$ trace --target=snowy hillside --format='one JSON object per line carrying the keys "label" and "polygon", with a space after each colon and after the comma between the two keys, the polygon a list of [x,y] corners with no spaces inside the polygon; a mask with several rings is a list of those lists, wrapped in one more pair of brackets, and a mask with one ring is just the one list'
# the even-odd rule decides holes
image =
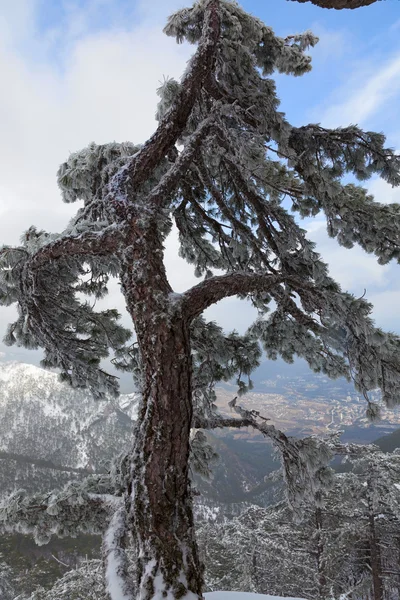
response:
{"label": "snowy hillside", "polygon": [[[14,362],[0,363],[0,494],[16,488],[23,488],[29,491],[45,490],[62,485],[73,476],[78,476],[77,469],[88,471],[102,470],[109,460],[131,443],[132,421],[136,418],[139,398],[137,394],[127,394],[104,401],[95,401],[87,390],[74,389],[60,382],[56,374],[31,365]],[[217,437],[209,432],[207,436],[220,458],[214,466],[212,480],[207,481],[195,475],[196,486],[202,494],[201,502],[196,502],[201,520],[209,520],[219,508],[215,504],[228,503],[232,514],[236,514],[236,502],[268,504],[271,485],[263,482],[264,476],[278,467],[273,460],[271,447],[266,442],[249,444],[229,436]],[[68,468],[53,470],[52,466]]]}
{"label": "snowy hillside", "polygon": [[[68,469],[92,471],[101,470],[106,462],[121,451],[130,440],[133,420],[136,416],[138,396],[134,394],[122,396],[117,400],[112,398],[105,401],[95,401],[86,390],[75,390],[60,382],[57,375],[34,366],[20,363],[0,363],[0,492],[8,491],[14,486],[26,488],[31,478],[42,479],[43,488],[47,483],[49,462],[57,467],[62,466]],[[37,461],[32,466],[27,459]]]}

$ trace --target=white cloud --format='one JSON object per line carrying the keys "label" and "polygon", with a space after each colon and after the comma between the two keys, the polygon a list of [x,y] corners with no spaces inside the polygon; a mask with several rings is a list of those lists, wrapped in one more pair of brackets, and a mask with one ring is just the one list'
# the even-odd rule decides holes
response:
{"label": "white cloud", "polygon": [[[71,4],[62,30],[54,30],[43,37],[42,48],[35,34],[34,2],[22,0],[7,12],[8,36],[0,42],[0,70],[2,74],[2,88],[8,92],[0,96],[0,160],[2,176],[0,183],[0,244],[17,244],[23,231],[33,224],[50,231],[61,231],[78,206],[62,204],[56,182],[56,170],[69,154],[93,141],[104,143],[112,140],[142,142],[155,130],[156,90],[164,75],[180,78],[192,50],[186,46],[178,46],[173,39],[165,37],[161,29],[166,15],[182,6],[182,2],[139,3],[140,26],[136,20],[130,29],[117,28],[92,34],[88,31],[90,16],[99,3],[95,0],[84,14]],[[166,266],[172,286],[179,292],[198,282],[193,273],[193,268],[178,256],[177,234],[166,240]],[[252,309],[238,300],[230,299],[207,311],[207,318],[219,320],[226,329],[236,328],[243,331],[251,321]],[[129,327],[130,322],[118,284],[115,280],[110,287],[110,295],[101,303],[106,307],[116,307],[123,315],[123,324]],[[51,36],[63,36],[62,64],[43,60],[49,48]],[[6,348],[1,344],[8,358],[38,362],[42,354],[15,348]],[[15,308],[0,307],[0,340],[5,332],[6,324],[17,317]],[[35,48],[34,57],[20,48]]]}
{"label": "white cloud", "polygon": [[374,196],[375,201],[379,202],[383,204],[396,203],[400,203],[400,187],[393,187],[382,179],[377,178],[377,179],[372,180],[368,187],[369,192]]}
{"label": "white cloud", "polygon": [[[157,99],[155,91],[164,75],[179,77],[193,48],[176,45],[174,40],[162,34],[161,28],[167,14],[185,4],[185,0],[140,0],[136,8],[137,20],[130,26],[114,27],[95,33],[90,33],[90,17],[103,0],[92,0],[87,11],[72,9],[59,29],[52,29],[42,37],[35,32],[35,10],[40,3],[35,0],[17,0],[11,3],[0,0],[0,71],[2,75],[2,93],[0,97],[0,243],[17,244],[22,231],[33,223],[48,230],[61,230],[77,207],[61,203],[55,179],[58,166],[69,154],[93,141],[102,143],[113,140],[138,142],[145,140],[155,127],[154,115]],[[375,259],[358,249],[347,251],[322,234],[323,227],[316,225],[311,236],[318,241],[322,256],[330,262],[332,274],[347,288],[362,290],[367,281],[381,288],[387,284],[387,270],[377,265]],[[254,313],[249,305],[235,299],[228,299],[207,312],[207,317],[217,319],[227,329],[235,327],[242,332],[250,322]],[[178,292],[195,283],[191,266],[177,256],[177,240],[172,237],[167,241],[166,262],[171,283]],[[373,93],[367,112],[371,112],[388,92],[377,88],[395,84],[400,75],[400,57],[397,64],[393,60],[379,76],[372,77],[365,85],[364,92]],[[359,120],[360,111],[354,96],[336,107],[340,120]],[[124,312],[124,303],[115,282],[106,303]],[[372,184],[377,198],[398,198],[398,191],[390,192],[381,181]],[[0,339],[7,323],[15,317],[15,309],[0,307]],[[55,44],[62,45],[61,61],[49,60],[48,52]],[[326,55],[341,39],[334,32],[322,48]],[[22,350],[6,349],[7,356],[20,359]],[[112,0],[105,0],[109,9]]]}
{"label": "white cloud", "polygon": [[368,300],[374,305],[373,316],[377,325],[389,331],[394,331],[399,332],[398,324],[400,300],[400,290],[385,290],[369,295]]}
{"label": "white cloud", "polygon": [[[156,89],[163,75],[179,76],[184,69],[189,53],[187,48],[177,45],[157,28],[147,26],[126,31],[118,30],[84,36],[69,47],[62,70],[56,64],[32,62],[27,54],[23,55],[9,43],[0,45],[0,65],[3,92],[0,97],[0,160],[2,175],[0,185],[0,234],[6,243],[16,243],[22,230],[30,225],[33,218],[40,227],[42,220],[47,228],[60,229],[76,208],[62,205],[54,176],[59,165],[72,152],[94,141],[101,143],[114,140],[139,142],[146,139],[155,128],[154,114],[157,100]],[[25,42],[35,45],[38,40],[29,38]],[[26,27],[24,32],[31,32],[32,28]],[[13,17],[10,24],[19,20]]]}
{"label": "white cloud", "polygon": [[[81,33],[75,40],[71,34],[64,49],[62,65],[37,59],[46,55],[48,40],[44,41],[43,52],[37,51],[40,41],[35,33],[33,8],[35,4],[29,0],[21,0],[1,14],[7,25],[8,37],[0,39],[0,71],[2,75],[2,93],[0,97],[0,161],[1,167],[0,196],[0,243],[18,244],[21,233],[33,223],[48,230],[62,230],[78,207],[62,204],[56,184],[56,170],[70,153],[83,147],[92,141],[100,143],[114,140],[140,142],[145,140],[156,127],[154,116],[157,101],[156,90],[164,75],[179,77],[185,68],[191,49],[177,44],[149,22],[140,26],[135,23],[128,29],[119,28],[93,34],[85,31],[85,24],[72,22],[77,13],[71,12],[69,30]],[[0,340],[4,332],[6,323],[14,318],[15,312],[11,309],[0,308]],[[124,310],[123,301],[116,286],[109,301]],[[6,24],[0,20],[0,33]],[[28,47],[35,50],[32,58]]]}
{"label": "white cloud", "polygon": [[333,61],[339,61],[351,52],[352,44],[352,38],[351,33],[347,30],[338,30],[328,29],[321,23],[317,22],[311,25],[310,30],[319,37],[319,43],[308,51],[312,58],[313,69],[321,63],[328,61],[331,66]]}
{"label": "white cloud", "polygon": [[388,284],[388,274],[390,267],[389,265],[382,266],[378,264],[375,256],[366,253],[358,246],[354,246],[351,250],[340,246],[336,240],[329,237],[326,231],[326,225],[325,221],[319,220],[311,224],[308,228],[309,236],[317,245],[317,250],[321,255],[322,259],[329,265],[330,274],[334,279],[340,283],[343,289],[362,295],[365,288],[382,288]]}
{"label": "white cloud", "polygon": [[400,19],[399,19],[393,23],[390,28],[390,30],[391,32],[396,31],[399,29],[400,29]]}
{"label": "white cloud", "polygon": [[153,23],[161,23],[162,27],[164,25],[168,16],[176,11],[186,7],[191,4],[185,0],[153,0],[150,2],[147,0],[138,0],[136,4],[136,13],[146,22],[150,21]]}
{"label": "white cloud", "polygon": [[331,105],[327,109],[323,110],[320,119],[321,123],[327,127],[335,127],[353,123],[361,124],[374,115],[377,111],[381,109],[400,92],[400,54],[396,53],[385,65],[374,65],[374,70],[367,75],[365,81],[361,81],[359,75],[356,82],[348,82],[342,87],[340,95],[336,94],[337,102]]}

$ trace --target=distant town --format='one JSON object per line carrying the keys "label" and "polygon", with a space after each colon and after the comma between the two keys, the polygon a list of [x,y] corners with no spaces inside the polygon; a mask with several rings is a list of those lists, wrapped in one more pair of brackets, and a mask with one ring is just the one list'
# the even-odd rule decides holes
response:
{"label": "distant town", "polygon": [[[400,408],[388,410],[381,404],[379,393],[374,391],[369,394],[370,399],[381,406],[381,418],[373,425],[366,415],[366,401],[345,379],[331,380],[326,376],[310,372],[302,375],[277,375],[271,378],[258,381],[254,389],[239,399],[237,403],[248,409],[259,411],[262,416],[269,419],[277,427],[288,433],[299,435],[323,434],[347,429],[360,430],[372,428],[378,433],[371,432],[372,438],[382,435],[400,427]],[[217,405],[224,414],[232,413],[228,403],[236,394],[234,385],[227,384],[217,389]],[[249,434],[237,434],[241,436]]]}

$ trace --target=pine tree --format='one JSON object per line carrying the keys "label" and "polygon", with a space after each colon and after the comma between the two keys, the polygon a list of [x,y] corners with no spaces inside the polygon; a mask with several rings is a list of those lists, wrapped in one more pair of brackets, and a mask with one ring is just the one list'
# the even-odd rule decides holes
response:
{"label": "pine tree", "polygon": [[400,453],[386,454],[378,452],[373,447],[371,452],[367,452],[355,461],[356,476],[358,481],[358,486],[353,486],[353,497],[358,506],[360,524],[364,523],[368,548],[367,557],[370,566],[372,578],[372,596],[374,600],[383,600],[389,593],[394,583],[397,593],[399,585],[399,574],[397,548],[397,541],[400,529],[399,511],[400,507]]}
{"label": "pine tree", "polygon": [[[314,124],[293,128],[280,111],[272,73],[303,75],[311,69],[306,49],[318,41],[310,32],[282,38],[230,0],[203,0],[170,16],[165,33],[198,46],[181,81],[167,80],[159,90],[158,127],[146,144],[92,144],[71,156],[59,169],[58,180],[64,202],[84,202],[64,231],[55,235],[31,227],[23,236],[20,247],[1,249],[1,304],[17,304],[19,317],[7,330],[6,343],[44,349],[43,366],[59,369],[61,378],[74,387],[89,387],[96,397],[118,393],[117,378],[103,370],[101,360],[113,352],[118,366],[132,372],[142,397],[132,450],[111,473],[108,482],[91,480],[89,486],[32,499],[17,493],[0,511],[4,525],[20,520],[19,526],[44,540],[54,532],[64,536],[83,528],[98,530],[109,524],[103,541],[111,599],[202,598],[203,572],[195,540],[188,464],[191,428],[254,426],[271,439],[281,451],[289,497],[294,508],[324,485],[321,468],[330,457],[324,445],[313,440],[294,441],[252,412],[244,411],[231,402],[239,418],[224,419],[214,411],[214,383],[237,376],[239,393],[246,391],[246,379],[260,360],[260,341],[269,359],[303,357],[314,371],[352,378],[369,403],[369,414],[374,416],[377,407],[368,401],[368,391],[380,387],[385,405],[395,406],[400,375],[400,338],[375,328],[370,316],[372,305],[341,290],[295,218],[287,211],[287,204],[302,218],[325,213],[330,235],[347,248],[356,244],[376,255],[381,265],[400,258],[400,206],[378,204],[361,185],[340,183],[343,176],[352,175],[362,181],[376,174],[395,187],[400,184],[400,158],[385,146],[385,136],[352,126],[330,130]],[[215,324],[206,322],[201,313],[214,303],[233,295],[248,299],[259,313],[246,335],[226,334]],[[168,281],[163,260],[163,244],[174,223],[179,231],[180,255],[193,265],[200,282],[182,294],[175,294]],[[118,277],[138,343],[128,346],[130,333],[120,326],[116,310],[96,311],[90,299],[104,297],[110,277]],[[125,546],[133,543],[137,558],[137,580],[131,580]]]}

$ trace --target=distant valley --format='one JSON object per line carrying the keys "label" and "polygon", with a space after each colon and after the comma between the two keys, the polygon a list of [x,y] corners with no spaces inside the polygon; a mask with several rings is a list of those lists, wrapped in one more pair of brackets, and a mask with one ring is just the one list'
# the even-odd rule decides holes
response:
{"label": "distant valley", "polygon": [[[0,495],[22,488],[29,492],[50,490],[61,486],[71,479],[78,479],[94,472],[105,472],[114,456],[129,448],[139,400],[135,393],[121,395],[118,400],[94,401],[85,390],[74,390],[60,383],[56,374],[23,363],[0,363]],[[399,411],[384,412],[382,421],[372,426],[365,418],[365,405],[348,383],[342,380],[333,381],[295,365],[292,371],[287,365],[268,364],[268,378],[263,369],[256,373],[254,389],[238,400],[244,407],[258,410],[274,424],[289,434],[301,436],[345,429],[344,437],[350,440],[368,442],[382,437],[380,444],[383,450],[390,451],[400,444]],[[264,478],[279,467],[270,443],[253,430],[228,430],[208,431],[207,438],[219,456],[211,480],[207,481],[194,473],[196,520],[223,520],[238,514],[249,504],[265,506],[274,502],[276,487]],[[20,535],[4,536],[0,540],[0,558],[18,566],[21,590],[28,589],[33,583],[48,586],[67,569],[63,562],[73,566],[85,556],[98,556],[99,538],[81,535],[78,539],[52,540],[50,544],[40,548],[34,547],[31,538]],[[234,385],[226,384],[218,388],[218,406],[223,413],[232,415],[228,403],[236,394]]]}
{"label": "distant valley", "polygon": [[[273,362],[269,361],[263,364],[254,374],[254,388],[237,401],[246,408],[259,411],[261,415],[270,419],[275,426],[292,435],[303,437],[316,434],[320,435],[337,431],[344,431],[343,440],[364,443],[370,442],[400,427],[400,408],[389,410],[382,407],[380,420],[372,423],[366,418],[366,402],[354,388],[352,384],[343,379],[331,380],[326,375],[313,373],[301,360],[294,365],[288,365],[281,361]],[[218,408],[226,414],[231,411],[227,404],[236,394],[235,385],[226,384],[218,389]],[[243,439],[260,435],[249,432],[236,432],[235,437]],[[378,392],[371,392],[372,401],[380,402]]]}

